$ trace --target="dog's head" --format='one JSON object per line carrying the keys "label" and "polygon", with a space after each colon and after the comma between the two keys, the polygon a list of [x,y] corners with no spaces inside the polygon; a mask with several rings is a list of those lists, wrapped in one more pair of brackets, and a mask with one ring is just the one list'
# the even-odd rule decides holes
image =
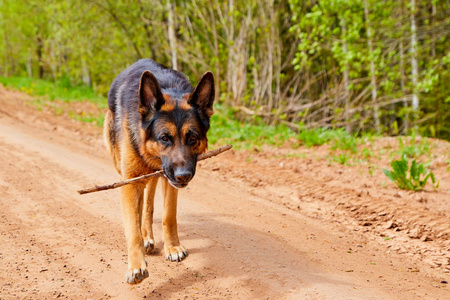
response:
{"label": "dog's head", "polygon": [[212,72],[206,72],[202,77],[193,92],[177,95],[163,94],[157,80],[151,72],[146,71],[142,74],[139,90],[139,111],[142,117],[142,128],[141,135],[144,142],[140,150],[146,160],[151,160],[158,156],[161,163],[161,168],[164,172],[171,185],[177,188],[185,188],[194,175],[196,170],[197,156],[205,152],[207,148],[207,138],[206,134],[209,128],[210,118],[213,113],[213,105],[215,93],[214,88],[214,78]]}

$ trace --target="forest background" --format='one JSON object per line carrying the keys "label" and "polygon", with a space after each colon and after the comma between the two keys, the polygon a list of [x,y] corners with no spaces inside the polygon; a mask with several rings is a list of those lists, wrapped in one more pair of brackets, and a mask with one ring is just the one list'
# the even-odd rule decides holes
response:
{"label": "forest background", "polygon": [[218,102],[232,110],[234,115],[242,121],[284,125],[296,131],[314,128],[344,128],[355,135],[363,132],[392,135],[415,133],[450,140],[450,2],[443,0],[359,0],[281,1],[265,0],[229,1],[207,0],[179,1],[113,0],[23,0],[0,0],[0,75],[4,78],[39,78],[53,81],[65,86],[90,87],[99,95],[106,95],[111,82],[120,71],[140,58],[150,58],[185,73],[194,84],[207,69],[215,73]]}

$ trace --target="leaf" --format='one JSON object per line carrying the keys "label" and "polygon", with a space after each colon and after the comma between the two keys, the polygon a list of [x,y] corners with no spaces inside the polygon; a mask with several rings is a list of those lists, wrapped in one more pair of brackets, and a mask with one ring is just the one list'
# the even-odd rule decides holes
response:
{"label": "leaf", "polygon": [[404,182],[406,185],[406,189],[411,190],[415,190],[415,188],[416,188],[410,180],[406,180],[406,178]]}
{"label": "leaf", "polygon": [[415,159],[414,161],[413,159],[412,165],[411,163],[410,174],[411,178],[418,183],[420,175],[418,166]]}
{"label": "leaf", "polygon": [[408,161],[406,160],[406,156],[404,153],[402,160],[394,161],[391,164],[394,170],[398,175],[402,174],[405,177],[408,169]]}
{"label": "leaf", "polygon": [[390,171],[386,169],[382,169],[383,173],[391,180],[395,182],[395,180],[393,176],[393,173]]}
{"label": "leaf", "polygon": [[[428,180],[432,175],[432,173],[429,173],[429,174],[425,176],[424,180],[420,181],[419,180],[420,187],[424,187],[426,184]],[[434,175],[433,176],[434,178]]]}
{"label": "leaf", "polygon": [[[418,191],[423,190],[429,178],[431,178],[432,183],[435,183],[435,178],[432,172],[427,173],[427,171],[422,163],[418,163],[414,159],[409,170],[409,178],[407,177],[408,171],[408,160],[406,154],[404,153],[401,160],[395,160],[390,163],[393,169],[393,171],[382,169],[383,173],[401,189]],[[433,187],[438,189],[439,182]],[[423,180],[420,180],[421,175],[425,176]]]}

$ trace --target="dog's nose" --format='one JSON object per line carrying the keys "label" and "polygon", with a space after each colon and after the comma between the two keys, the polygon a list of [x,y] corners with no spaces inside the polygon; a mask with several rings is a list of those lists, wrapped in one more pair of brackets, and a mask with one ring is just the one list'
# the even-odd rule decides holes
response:
{"label": "dog's nose", "polygon": [[185,183],[192,179],[192,172],[191,172],[187,170],[176,170],[174,173],[176,180],[177,181],[181,183]]}

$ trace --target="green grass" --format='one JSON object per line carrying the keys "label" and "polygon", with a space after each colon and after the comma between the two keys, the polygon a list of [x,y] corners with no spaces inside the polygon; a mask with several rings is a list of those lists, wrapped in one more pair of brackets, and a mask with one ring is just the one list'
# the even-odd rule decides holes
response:
{"label": "green grass", "polygon": [[346,153],[342,153],[338,155],[333,155],[333,161],[337,162],[342,165],[346,165],[350,158],[350,156],[345,154]]}
{"label": "green grass", "polygon": [[[409,137],[399,137],[399,146],[397,150],[389,148],[376,150],[373,149],[373,143],[378,136],[366,135],[359,137],[350,134],[343,129],[330,129],[326,128],[308,129],[304,128],[297,133],[293,131],[288,127],[282,124],[270,126],[256,118],[248,122],[243,122],[237,119],[234,111],[217,103],[214,107],[215,112],[211,120],[211,128],[208,133],[208,138],[211,144],[233,144],[236,149],[258,149],[264,145],[280,146],[286,144],[294,148],[303,145],[307,147],[313,147],[326,144],[330,147],[328,159],[329,163],[336,162],[343,165],[362,164],[378,158],[388,152],[391,156],[405,153],[409,158],[417,158],[425,154],[430,154],[432,145],[428,139],[424,138],[417,140],[415,136]],[[51,107],[56,115],[68,114],[70,118],[102,127],[104,120],[104,115],[91,114],[87,112],[78,113],[70,109],[70,106],[52,105],[55,100],[68,103],[80,101],[89,101],[101,109],[107,108],[107,99],[96,94],[91,87],[80,85],[72,85],[68,78],[64,77],[54,82],[45,80],[22,77],[0,77],[0,83],[4,86],[22,91],[33,96],[32,106],[39,110],[46,106]],[[305,154],[300,154],[296,157],[305,157]],[[368,146],[360,147],[369,144]]]}
{"label": "green grass", "polygon": [[[310,147],[318,146],[326,144],[330,144],[333,150],[337,150],[348,151],[354,155],[357,151],[357,146],[359,143],[359,139],[351,135],[343,129],[329,129],[325,128],[311,129],[303,129],[298,133],[296,133],[286,126],[281,124],[273,126],[269,126],[257,120],[253,122],[241,122],[234,117],[232,109],[228,109],[220,105],[215,105],[215,113],[212,117],[211,122],[211,128],[208,135],[208,139],[212,144],[224,144],[233,143],[237,149],[249,149],[266,145],[280,146],[289,141],[291,146],[297,147],[301,144]],[[341,161],[346,159],[339,159]]]}
{"label": "green grass", "polygon": [[364,148],[363,148],[361,153],[362,157],[366,160],[368,160],[375,155],[374,154],[374,153],[372,149],[366,147]]}
{"label": "green grass", "polygon": [[264,145],[280,146],[290,139],[296,137],[296,133],[295,133],[285,125],[269,126],[262,124],[258,124],[244,123],[239,121],[233,117],[233,113],[231,109],[227,109],[220,105],[214,105],[215,113],[211,119],[211,127],[208,133],[208,139],[211,144],[233,144],[236,149],[250,149]]}
{"label": "green grass", "polygon": [[57,100],[61,100],[65,102],[80,101],[87,100],[95,104],[100,108],[107,108],[107,102],[106,98],[98,95],[90,87],[81,85],[71,85],[69,78],[62,78],[54,82],[46,80],[23,77],[0,77],[0,83],[6,87],[11,87],[24,92],[30,95],[39,97],[43,96],[47,97],[50,101]]}
{"label": "green grass", "polygon": [[[46,106],[51,107],[56,115],[63,115],[66,109],[50,103],[54,101],[61,101],[66,103],[86,101],[93,103],[98,107],[102,109],[107,107],[107,98],[97,95],[90,87],[82,85],[71,85],[69,79],[64,77],[54,82],[46,80],[23,77],[0,77],[0,83],[6,87],[19,90],[33,96],[33,100],[30,104],[38,110],[42,111],[43,107]],[[94,115],[87,113],[77,113],[69,109],[67,112],[70,118],[87,123],[90,123],[98,126],[102,126],[104,121],[104,115]]]}
{"label": "green grass", "polygon": [[69,112],[69,117],[78,121],[80,121],[86,123],[90,123],[97,126],[102,127],[104,123],[104,117],[106,117],[102,114],[98,116],[93,115],[89,114],[78,114],[73,112]]}
{"label": "green grass", "polygon": [[335,139],[339,134],[339,132],[335,130],[331,130],[324,128],[319,128],[317,129],[307,129],[301,130],[297,137],[306,147],[309,147],[322,145],[329,142],[330,141]]}
{"label": "green grass", "polygon": [[[297,147],[301,144],[310,147],[326,144],[332,145],[333,150],[356,152],[357,139],[342,129],[304,129],[297,133],[284,125],[269,126],[260,121],[242,122],[235,118],[232,111],[216,103],[215,112],[211,120],[211,128],[207,135],[211,144],[226,144],[231,143],[238,149],[247,149],[258,148],[264,145],[280,146],[289,141],[291,146]],[[7,87],[22,91],[34,97],[32,105],[40,111],[46,104],[45,98],[51,101],[57,100],[69,103],[75,101],[89,101],[101,108],[107,108],[107,98],[97,95],[90,87],[71,84],[69,79],[64,77],[54,82],[24,77],[0,77],[0,83]],[[102,125],[104,116],[78,114],[69,110],[69,117],[84,122]],[[58,107],[52,107],[58,116],[63,113]],[[343,154],[339,154],[341,164],[345,159]]]}
{"label": "green grass", "polygon": [[360,138],[353,136],[346,131],[342,129],[339,133],[335,138],[333,142],[332,149],[335,150],[337,149],[352,152],[350,153],[355,154],[359,151],[357,146],[360,142]]}
{"label": "green grass", "polygon": [[431,153],[431,144],[429,140],[425,137],[421,138],[418,142],[414,133],[411,137],[398,137],[399,143],[399,147],[395,152],[391,152],[397,155],[401,155],[405,154],[409,158],[419,158],[423,155],[427,155]]}

